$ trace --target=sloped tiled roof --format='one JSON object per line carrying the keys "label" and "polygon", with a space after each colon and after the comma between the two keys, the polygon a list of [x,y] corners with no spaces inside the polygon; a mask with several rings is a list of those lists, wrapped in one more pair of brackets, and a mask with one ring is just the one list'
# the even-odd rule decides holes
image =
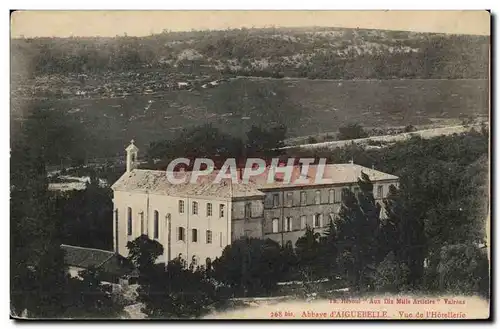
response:
{"label": "sloped tiled roof", "polygon": [[181,178],[186,177],[186,183],[178,184],[172,184],[168,179],[165,171],[147,170],[136,169],[124,174],[112,187],[112,190],[144,192],[184,197],[204,196],[222,200],[228,200],[232,197],[264,196],[263,190],[283,187],[306,186],[312,186],[326,184],[355,184],[363,171],[372,181],[389,180],[398,180],[396,176],[355,164],[349,163],[347,164],[329,164],[324,166],[324,171],[320,178],[330,181],[328,183],[316,182],[315,179],[320,167],[316,165],[309,166],[308,174],[304,183],[297,180],[301,177],[301,170],[299,166],[293,167],[290,183],[282,181],[284,174],[280,173],[274,175],[275,179],[268,183],[270,167],[266,168],[262,174],[250,177],[248,184],[236,183],[231,184],[230,179],[223,179],[218,183],[213,183],[219,171],[215,171],[210,175],[198,177],[196,185],[188,182],[193,172],[173,172],[174,178]]}
{"label": "sloped tiled roof", "polygon": [[61,249],[65,251],[65,261],[66,265],[79,267],[84,268],[94,267],[98,268],[115,255],[114,252],[96,249],[87,248],[83,247],[66,245],[62,244]]}
{"label": "sloped tiled roof", "polygon": [[156,194],[162,194],[183,197],[207,196],[214,199],[229,200],[231,196],[235,197],[244,196],[262,196],[265,194],[257,190],[254,184],[231,184],[229,179],[223,179],[218,183],[213,183],[217,173],[216,171],[211,175],[198,177],[196,185],[189,183],[191,172],[182,173],[178,172],[173,173],[175,178],[180,178],[187,174],[186,183],[178,184],[172,184],[168,179],[165,171],[147,170],[136,169],[124,174],[112,187],[113,190],[122,191],[127,191],[146,192]]}
{"label": "sloped tiled roof", "polygon": [[[319,165],[310,165],[308,170],[307,177],[303,178],[308,181],[303,183],[298,180],[301,176],[301,168],[298,166],[293,167],[290,182],[284,182],[279,180],[284,178],[284,174],[282,173],[275,174],[276,179],[269,184],[268,179],[270,169],[267,167],[263,174],[251,178],[260,189],[300,186],[310,186],[326,184],[349,184],[356,183],[361,176],[362,172],[368,175],[371,181],[392,180],[397,180],[399,177],[373,169],[350,163],[345,164],[328,164],[324,166],[324,172],[322,173]],[[328,183],[315,182],[317,173],[321,179],[328,180]]]}

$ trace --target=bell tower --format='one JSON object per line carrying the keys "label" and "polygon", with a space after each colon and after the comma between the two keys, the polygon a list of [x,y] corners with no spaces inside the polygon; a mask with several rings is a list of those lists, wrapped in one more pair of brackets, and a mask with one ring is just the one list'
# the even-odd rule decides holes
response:
{"label": "bell tower", "polygon": [[125,149],[127,154],[126,161],[126,171],[129,172],[136,168],[137,160],[137,156],[139,149],[134,145],[134,141],[132,138],[130,145]]}

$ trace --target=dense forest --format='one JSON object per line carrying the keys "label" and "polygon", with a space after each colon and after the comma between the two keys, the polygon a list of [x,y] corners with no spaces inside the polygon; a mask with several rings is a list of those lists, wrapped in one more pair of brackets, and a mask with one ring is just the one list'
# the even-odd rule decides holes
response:
{"label": "dense forest", "polygon": [[221,72],[225,74],[277,77],[293,77],[346,79],[438,78],[448,79],[463,78],[488,78],[489,42],[488,37],[373,30],[330,28],[273,29],[236,29],[221,31],[166,32],[145,37],[118,36],[114,38],[58,38],[12,39],[11,57],[15,74],[25,72],[31,75],[49,74],[100,73],[112,71],[116,72],[143,69],[165,69],[169,71],[187,72],[196,75],[202,72]]}

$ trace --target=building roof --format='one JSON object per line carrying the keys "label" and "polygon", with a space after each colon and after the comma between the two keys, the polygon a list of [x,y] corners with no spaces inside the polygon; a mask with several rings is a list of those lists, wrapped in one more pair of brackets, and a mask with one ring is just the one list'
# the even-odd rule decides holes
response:
{"label": "building roof", "polygon": [[[270,168],[266,168],[263,174],[251,178],[260,189],[271,189],[283,187],[309,186],[338,184],[340,185],[356,183],[361,176],[362,172],[368,175],[371,181],[394,180],[398,180],[397,176],[389,174],[373,169],[351,163],[345,164],[325,164],[323,173],[320,165],[310,165],[307,176],[302,178],[308,182],[304,182],[299,181],[301,174],[301,168],[295,165],[292,170],[291,178],[289,183],[283,181],[284,177],[284,173],[279,173],[275,174],[275,179],[268,183],[269,174],[274,175],[270,172]],[[316,175],[320,178],[328,182],[316,181]]]}
{"label": "building roof", "polygon": [[231,184],[230,179],[223,179],[218,183],[214,182],[217,172],[215,172],[211,175],[198,177],[197,184],[188,183],[193,172],[176,172],[172,173],[175,178],[181,178],[186,176],[186,183],[178,184],[172,184],[168,179],[165,171],[135,169],[130,172],[124,174],[112,185],[112,189],[116,191],[131,191],[156,194],[162,194],[181,197],[209,197],[213,199],[225,200],[229,200],[233,197],[258,196],[264,196],[264,194],[255,188],[255,184]]}
{"label": "building roof", "polygon": [[[213,199],[228,200],[235,198],[255,196],[265,196],[261,190],[291,187],[342,184],[351,184],[356,183],[362,172],[368,175],[372,181],[391,180],[398,180],[397,176],[392,175],[351,163],[346,164],[328,164],[324,166],[324,171],[322,176],[320,166],[310,164],[307,177],[303,177],[306,181],[299,182],[298,180],[301,176],[301,169],[298,165],[293,167],[290,182],[283,181],[284,173],[273,174],[275,178],[268,182],[271,168],[267,167],[263,173],[256,176],[252,176],[247,184],[231,182],[229,178],[224,178],[218,183],[213,182],[219,171],[214,171],[212,174],[198,177],[195,185],[188,182],[195,172],[173,172],[172,175],[176,178],[186,177],[186,183],[178,184],[172,184],[168,179],[165,171],[135,169],[130,172],[124,173],[111,188],[116,191],[130,191],[157,194],[162,194],[181,197],[208,197]],[[315,178],[317,174],[327,182],[317,182]],[[239,174],[239,179],[243,177]]]}
{"label": "building roof", "polygon": [[65,253],[64,259],[66,265],[86,269],[93,267],[107,273],[122,276],[129,275],[134,272],[134,268],[130,261],[129,261],[124,257],[113,252],[104,250],[75,246],[61,244],[61,248]]}
{"label": "building roof", "polygon": [[97,249],[87,248],[83,247],[66,245],[62,244],[61,249],[65,251],[65,261],[66,265],[79,267],[84,268],[94,267],[98,268],[115,255],[114,252]]}

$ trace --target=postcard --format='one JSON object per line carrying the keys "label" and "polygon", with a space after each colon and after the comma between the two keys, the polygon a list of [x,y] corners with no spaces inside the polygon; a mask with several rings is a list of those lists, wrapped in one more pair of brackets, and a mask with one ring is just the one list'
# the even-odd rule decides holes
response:
{"label": "postcard", "polygon": [[490,319],[490,19],[487,11],[27,11],[11,12],[11,81],[10,316],[14,319],[122,319],[373,320],[443,320]]}

